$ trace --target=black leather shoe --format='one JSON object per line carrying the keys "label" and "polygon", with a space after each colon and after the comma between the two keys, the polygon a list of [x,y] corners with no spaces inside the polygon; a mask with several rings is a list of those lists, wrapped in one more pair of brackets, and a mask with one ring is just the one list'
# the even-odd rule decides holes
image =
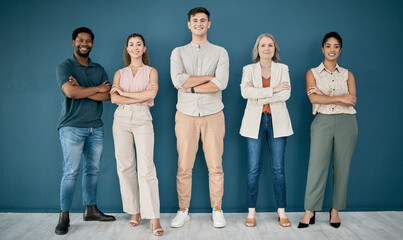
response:
{"label": "black leather shoe", "polygon": [[331,226],[335,228],[339,228],[341,224],[341,222],[331,222],[330,223],[331,219],[332,214],[331,216],[332,207],[329,212],[329,218],[330,216],[329,221]]}
{"label": "black leather shoe", "polygon": [[311,224],[315,224],[315,217],[316,213],[314,210],[314,214],[310,219],[309,224],[304,224],[306,223],[299,222],[298,228],[306,228]]}
{"label": "black leather shoe", "polygon": [[85,211],[83,216],[83,220],[86,221],[114,221],[116,220],[114,216],[108,215],[106,215],[99,210],[96,205],[92,206],[86,206]]}
{"label": "black leather shoe", "polygon": [[69,216],[69,212],[65,212],[61,211],[59,217],[58,225],[57,225],[55,229],[55,233],[58,235],[63,235],[67,233],[68,231],[68,227],[70,226],[69,221],[70,223]]}

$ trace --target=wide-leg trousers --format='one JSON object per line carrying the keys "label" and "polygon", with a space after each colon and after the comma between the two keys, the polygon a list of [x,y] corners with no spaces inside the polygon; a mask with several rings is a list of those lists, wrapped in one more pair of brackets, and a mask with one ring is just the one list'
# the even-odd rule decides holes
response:
{"label": "wide-leg trousers", "polygon": [[311,142],[308,174],[305,197],[305,209],[311,211],[321,211],[322,209],[325,189],[327,180],[330,161],[332,150],[333,152],[333,198],[332,207],[337,210],[343,210],[346,206],[346,198],[350,164],[355,147],[358,134],[358,129],[355,115],[349,114],[337,114],[331,115],[317,114],[314,119],[311,125]]}
{"label": "wide-leg trousers", "polygon": [[[153,219],[160,217],[160,207],[158,183],[155,166],[153,161],[154,141],[154,134],[151,114],[148,106],[120,105],[115,112],[113,126],[113,133],[115,148],[115,154],[117,165],[117,174],[118,172],[123,207],[123,211],[129,214],[135,214],[140,213],[142,218]],[[137,164],[137,172],[136,169],[136,162]]]}

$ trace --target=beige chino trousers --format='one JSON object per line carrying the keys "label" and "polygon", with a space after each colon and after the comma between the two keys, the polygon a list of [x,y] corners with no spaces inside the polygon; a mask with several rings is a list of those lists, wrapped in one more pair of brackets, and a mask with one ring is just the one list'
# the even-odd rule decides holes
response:
{"label": "beige chino trousers", "polygon": [[225,121],[223,111],[208,116],[198,117],[189,116],[177,111],[175,118],[175,131],[177,139],[178,160],[177,183],[177,188],[179,204],[179,208],[189,208],[191,196],[192,182],[192,170],[194,165],[196,154],[198,150],[199,140],[201,138],[203,145],[203,149],[209,173],[209,185],[211,208],[221,207],[222,202],[224,179],[224,175],[222,165],[223,145],[223,141],[225,133]]}
{"label": "beige chino trousers", "polygon": [[[129,214],[134,214],[141,213],[141,218],[150,219],[160,218],[160,207],[158,183],[155,166],[153,161],[154,141],[154,134],[151,114],[148,106],[143,106],[121,105],[116,110],[114,115],[113,130],[113,135],[115,147],[115,154],[117,165],[117,171],[119,178],[123,207],[123,211]],[[135,150],[138,152],[136,157]],[[136,162],[137,164],[137,173],[136,170]]]}

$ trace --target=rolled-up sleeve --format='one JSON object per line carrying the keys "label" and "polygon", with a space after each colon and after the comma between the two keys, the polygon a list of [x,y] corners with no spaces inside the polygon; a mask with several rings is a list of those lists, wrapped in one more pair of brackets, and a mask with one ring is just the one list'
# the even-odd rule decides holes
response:
{"label": "rolled-up sleeve", "polygon": [[227,87],[228,83],[229,75],[229,57],[227,52],[225,49],[221,49],[220,54],[219,60],[217,64],[216,72],[215,73],[215,77],[210,81],[213,83],[221,90],[223,90]]}
{"label": "rolled-up sleeve", "polygon": [[187,81],[187,79],[191,76],[185,72],[183,61],[179,51],[179,48],[176,48],[172,51],[170,60],[171,62],[170,69],[172,82],[175,87],[178,88],[182,88],[183,84]]}

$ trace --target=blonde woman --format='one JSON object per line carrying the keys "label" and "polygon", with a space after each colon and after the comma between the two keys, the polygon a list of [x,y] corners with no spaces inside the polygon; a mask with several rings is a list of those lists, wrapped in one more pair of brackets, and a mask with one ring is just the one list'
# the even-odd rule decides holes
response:
{"label": "blonde woman", "polygon": [[292,225],[286,215],[285,209],[286,205],[286,189],[284,167],[284,157],[287,137],[293,134],[290,117],[287,109],[286,102],[290,96],[291,89],[288,68],[286,65],[279,63],[279,48],[272,34],[264,33],[257,38],[253,51],[253,63],[244,67],[241,86],[241,91],[242,97],[248,100],[241,126],[240,134],[246,138],[248,153],[247,201],[248,215],[245,225],[253,228],[256,224],[255,215],[257,210],[255,210],[258,192],[259,179],[262,167],[262,159],[261,157],[264,145],[267,143],[271,154],[274,188],[276,203],[278,208],[277,213],[279,222],[282,227],[289,227]]}
{"label": "blonde woman", "polygon": [[157,70],[149,66],[149,62],[146,45],[143,37],[139,34],[131,34],[127,39],[124,51],[124,61],[126,67],[116,71],[111,92],[111,102],[119,105],[114,114],[113,133],[115,148],[115,154],[122,198],[123,210],[132,216],[129,222],[130,226],[137,226],[141,218],[150,219],[152,233],[157,236],[161,236],[164,232],[161,227],[159,219],[160,215],[160,207],[158,185],[155,166],[153,161],[154,141],[154,134],[151,115],[149,109],[154,103],[153,99],[155,98],[158,90],[158,75]]}

